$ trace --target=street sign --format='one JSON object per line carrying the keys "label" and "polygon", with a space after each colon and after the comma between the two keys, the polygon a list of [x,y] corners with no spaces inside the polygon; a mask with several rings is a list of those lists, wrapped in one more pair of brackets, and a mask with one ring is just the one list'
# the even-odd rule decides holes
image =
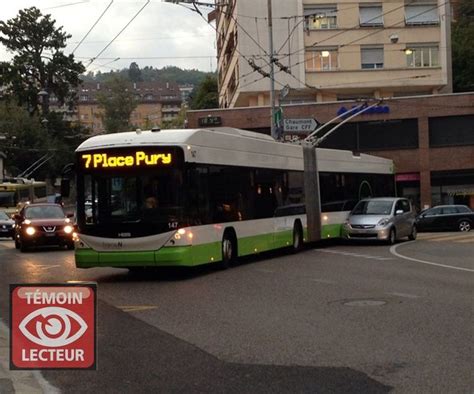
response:
{"label": "street sign", "polygon": [[295,135],[299,134],[306,135],[316,130],[319,124],[314,118],[306,118],[296,119],[298,118],[291,119],[285,118],[283,122],[283,129],[285,133],[293,134]]}
{"label": "street sign", "polygon": [[18,284],[10,285],[10,300],[11,304],[10,325],[10,369],[96,369],[96,295],[97,285],[93,283],[78,282],[74,284]]}

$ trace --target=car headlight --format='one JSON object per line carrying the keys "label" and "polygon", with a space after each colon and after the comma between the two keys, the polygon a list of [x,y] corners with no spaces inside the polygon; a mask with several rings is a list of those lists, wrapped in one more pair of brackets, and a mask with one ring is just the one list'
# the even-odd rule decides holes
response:
{"label": "car headlight", "polygon": [[71,234],[73,231],[73,227],[69,225],[66,225],[64,228],[64,232],[67,234]]}
{"label": "car headlight", "polygon": [[389,223],[390,219],[386,218],[382,219],[378,222],[377,226],[378,225],[379,226],[385,226]]}
{"label": "car headlight", "polygon": [[33,227],[27,227],[25,231],[27,235],[33,236],[36,232],[35,228]]}

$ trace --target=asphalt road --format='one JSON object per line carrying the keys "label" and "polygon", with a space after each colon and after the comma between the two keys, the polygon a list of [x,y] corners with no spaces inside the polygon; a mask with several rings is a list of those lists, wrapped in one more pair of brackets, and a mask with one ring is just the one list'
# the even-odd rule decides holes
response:
{"label": "asphalt road", "polygon": [[51,250],[22,254],[15,250],[11,241],[0,241],[0,318],[8,324],[8,284],[78,280],[97,281],[99,294],[98,371],[45,371],[41,374],[52,385],[65,392],[245,392],[398,393],[469,393],[474,391],[474,285],[474,232],[467,234],[422,234],[417,242],[401,242],[394,247],[376,244],[324,244],[295,255],[280,252],[258,256],[226,271],[202,269],[186,273],[161,272],[140,277],[129,275],[127,270],[109,269],[76,270],[72,252]]}

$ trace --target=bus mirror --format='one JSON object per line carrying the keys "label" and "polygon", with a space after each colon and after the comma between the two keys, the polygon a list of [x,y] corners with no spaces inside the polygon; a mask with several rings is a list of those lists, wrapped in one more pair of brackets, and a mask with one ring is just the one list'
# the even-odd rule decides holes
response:
{"label": "bus mirror", "polygon": [[61,182],[61,196],[67,198],[70,196],[70,180],[68,179],[62,179]]}

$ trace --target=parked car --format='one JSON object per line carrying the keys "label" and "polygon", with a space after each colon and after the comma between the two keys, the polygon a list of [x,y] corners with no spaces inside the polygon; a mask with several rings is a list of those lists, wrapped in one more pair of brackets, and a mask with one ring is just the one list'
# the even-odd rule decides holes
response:
{"label": "parked car", "polygon": [[413,207],[409,200],[404,198],[391,198],[374,198],[361,200],[352,210],[343,226],[342,235],[347,239],[383,240],[391,244],[395,243],[397,239],[407,237],[411,240],[415,240],[417,235],[417,229],[415,225],[415,219],[416,215]]}
{"label": "parked car", "polygon": [[15,231],[15,247],[23,252],[33,247],[45,245],[51,245],[66,246],[69,250],[74,248],[73,236],[74,230],[74,226],[70,218],[73,215],[66,215],[63,210],[62,206],[58,204],[45,203],[39,204],[30,204],[24,207],[15,217],[16,224]]}
{"label": "parked car", "polygon": [[474,212],[469,207],[462,205],[444,205],[442,206],[438,206],[425,210],[418,215],[416,219],[416,225],[419,231],[461,231],[466,232],[471,230],[474,225]]}
{"label": "parked car", "polygon": [[15,221],[5,212],[4,211],[0,211],[0,237],[1,237],[13,238],[14,230]]}

